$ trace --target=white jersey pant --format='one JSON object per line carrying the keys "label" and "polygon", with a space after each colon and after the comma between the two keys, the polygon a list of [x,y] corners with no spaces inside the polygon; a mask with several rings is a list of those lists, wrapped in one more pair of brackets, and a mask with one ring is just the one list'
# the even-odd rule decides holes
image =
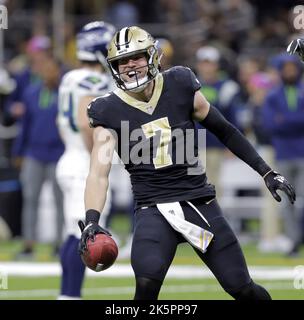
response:
{"label": "white jersey pant", "polygon": [[[78,238],[82,235],[78,226],[78,220],[85,220],[85,215],[84,194],[87,176],[89,169],[89,163],[88,159],[78,159],[74,156],[67,155],[63,155],[59,161],[57,166],[56,173],[59,185],[62,190],[64,197],[64,204],[65,230],[66,236],[73,235]],[[108,190],[106,202],[100,218],[99,224],[104,227],[106,218],[109,213],[111,205],[111,190],[109,186]]]}

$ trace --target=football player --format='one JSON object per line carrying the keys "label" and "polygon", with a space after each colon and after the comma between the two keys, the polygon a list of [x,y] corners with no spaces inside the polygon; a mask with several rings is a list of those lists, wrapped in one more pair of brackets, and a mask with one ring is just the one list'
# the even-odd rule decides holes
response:
{"label": "football player", "polygon": [[[88,125],[86,111],[87,105],[96,97],[104,94],[113,88],[113,82],[107,66],[105,57],[107,53],[106,47],[115,32],[115,28],[110,24],[96,21],[85,25],[77,35],[77,57],[81,64],[80,68],[68,72],[62,80],[59,90],[59,110],[57,122],[65,147],[65,151],[58,163],[56,172],[60,186],[64,194],[64,207],[67,237],[61,249],[60,259],[62,268],[61,293],[59,299],[77,299],[81,297],[81,288],[84,276],[85,267],[78,254],[77,250],[80,237],[80,232],[78,228],[78,221],[83,215],[84,208],[83,197],[85,181],[89,168],[90,153],[92,146],[92,130]],[[103,218],[108,214],[110,198],[103,208]],[[102,226],[105,221],[101,221]]]}
{"label": "football player", "polygon": [[[130,174],[135,202],[135,222],[131,258],[131,263],[136,277],[136,287],[134,299],[157,299],[163,281],[175,254],[178,243],[187,241],[213,273],[221,285],[233,298],[241,300],[255,299],[267,300],[272,298],[266,290],[251,279],[239,242],[224,217],[217,201],[214,186],[209,183],[197,157],[197,139],[194,144],[194,156],[189,156],[187,149],[187,136],[194,132],[194,119],[217,136],[231,151],[255,170],[265,182],[267,187],[277,201],[282,201],[276,190],[282,190],[293,204],[295,200],[295,192],[285,178],[270,168],[241,133],[223,117],[217,109],[209,104],[199,90],[201,86],[191,69],[180,66],[171,68],[161,73],[159,69],[160,62],[155,42],[152,36],[141,28],[135,26],[123,28],[116,33],[109,45],[107,60],[118,89],[95,100],[88,105],[88,114],[91,126],[95,129],[90,169],[85,188],[86,226],[82,233],[79,251],[86,250],[86,239],[98,233],[108,232],[97,224],[105,204],[108,182],[108,174],[112,163],[104,161],[107,156],[109,161],[115,147]],[[187,157],[183,162],[180,157],[186,153]]]}
{"label": "football player", "polygon": [[295,39],[291,41],[287,48],[287,52],[290,54],[298,54],[303,63],[304,61],[304,39]]}

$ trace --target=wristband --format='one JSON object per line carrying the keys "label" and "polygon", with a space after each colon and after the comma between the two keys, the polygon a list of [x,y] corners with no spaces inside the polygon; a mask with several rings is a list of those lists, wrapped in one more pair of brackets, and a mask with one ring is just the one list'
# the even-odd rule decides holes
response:
{"label": "wristband", "polygon": [[93,222],[98,224],[100,216],[100,212],[94,209],[90,209],[86,211],[86,226],[89,222]]}
{"label": "wristband", "polygon": [[268,171],[263,177],[264,180],[268,174],[274,171],[272,170]]}

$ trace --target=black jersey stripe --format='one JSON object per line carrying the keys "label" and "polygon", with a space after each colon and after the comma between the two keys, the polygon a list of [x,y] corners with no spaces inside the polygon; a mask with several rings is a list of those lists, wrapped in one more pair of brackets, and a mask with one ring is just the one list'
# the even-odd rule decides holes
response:
{"label": "black jersey stripe", "polygon": [[120,50],[120,32],[117,32],[116,37],[116,44],[117,50]]}
{"label": "black jersey stripe", "polygon": [[131,29],[127,28],[125,34],[125,47],[128,48],[129,48],[129,43],[128,39],[129,31]]}

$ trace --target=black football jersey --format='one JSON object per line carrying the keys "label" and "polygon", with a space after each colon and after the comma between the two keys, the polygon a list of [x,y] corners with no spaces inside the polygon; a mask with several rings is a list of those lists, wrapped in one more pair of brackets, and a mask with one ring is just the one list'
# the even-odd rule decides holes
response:
{"label": "black football jersey", "polygon": [[93,100],[88,107],[88,116],[92,127],[101,126],[112,131],[116,141],[116,149],[130,175],[133,192],[137,206],[148,206],[161,203],[188,200],[200,197],[211,197],[215,196],[214,186],[207,183],[207,178],[197,157],[198,153],[196,130],[192,119],[194,94],[200,88],[200,84],[191,70],[184,67],[174,67],[157,75],[152,97],[149,102],[140,101],[135,99],[122,90],[118,89],[106,95]]}

